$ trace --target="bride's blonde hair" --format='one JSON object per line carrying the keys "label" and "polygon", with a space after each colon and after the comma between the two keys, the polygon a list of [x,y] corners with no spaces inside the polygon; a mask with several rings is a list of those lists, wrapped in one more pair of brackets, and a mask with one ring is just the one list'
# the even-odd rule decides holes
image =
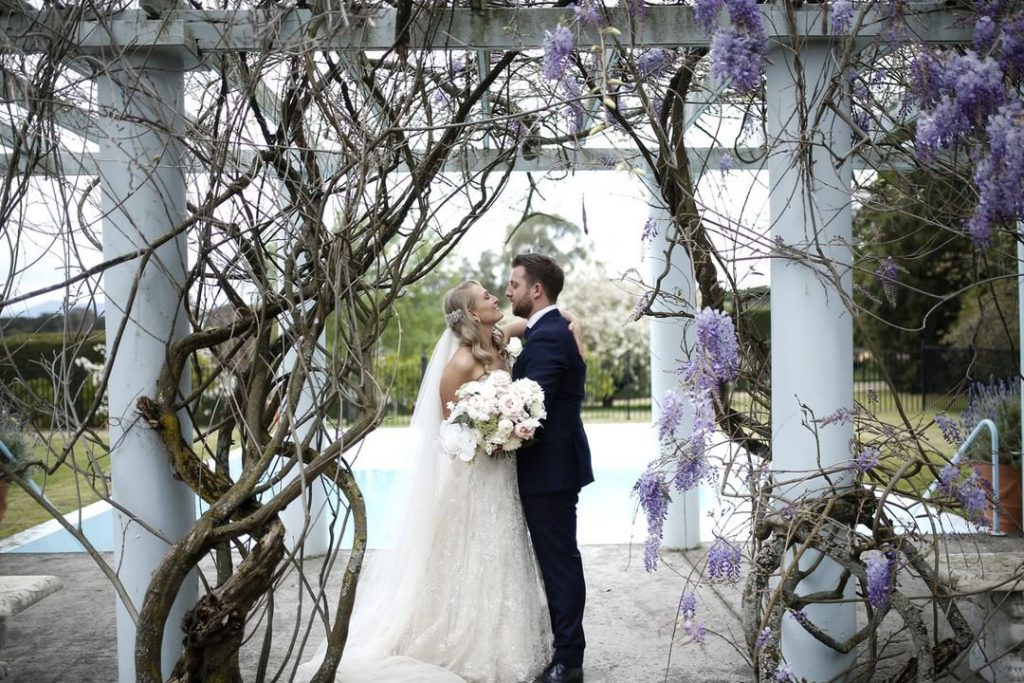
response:
{"label": "bride's blonde hair", "polygon": [[[474,286],[483,286],[475,280],[466,280],[448,292],[444,299],[444,307],[446,323],[455,334],[461,344],[469,348],[474,358],[481,362],[486,369],[489,369],[494,357],[483,349],[480,330],[470,315],[470,309],[476,302],[470,290]],[[492,341],[494,348],[503,353],[504,335],[496,326],[492,331]]]}

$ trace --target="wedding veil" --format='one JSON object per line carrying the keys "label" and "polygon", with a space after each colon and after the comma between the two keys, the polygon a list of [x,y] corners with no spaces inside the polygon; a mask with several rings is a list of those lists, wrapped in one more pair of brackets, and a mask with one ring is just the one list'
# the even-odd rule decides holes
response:
{"label": "wedding veil", "polygon": [[349,645],[358,650],[377,642],[392,643],[402,625],[401,611],[410,609],[416,600],[415,589],[426,566],[436,520],[434,512],[450,463],[450,458],[440,451],[439,438],[442,412],[440,384],[443,371],[459,346],[458,338],[447,326],[435,347],[422,379],[406,441],[408,460],[397,476],[395,503],[397,514],[392,515],[385,538],[393,539],[393,546],[372,556],[358,585],[355,610],[350,631]]}
{"label": "wedding veil", "polygon": [[[355,604],[340,672],[347,669],[346,680],[399,681],[407,680],[432,681],[461,681],[459,677],[437,667],[403,657],[388,657],[417,601],[417,588],[426,570],[436,519],[435,508],[450,466],[450,458],[440,451],[439,439],[442,410],[440,395],[440,384],[443,371],[459,345],[456,335],[447,327],[435,347],[421,383],[406,441],[407,459],[399,471],[390,507],[396,510],[383,537],[393,539],[393,546],[373,553],[368,558],[358,584]],[[310,661],[303,664],[297,672],[297,680],[305,680],[315,672],[326,652],[326,639]],[[365,669],[364,662],[371,662],[376,668]]]}

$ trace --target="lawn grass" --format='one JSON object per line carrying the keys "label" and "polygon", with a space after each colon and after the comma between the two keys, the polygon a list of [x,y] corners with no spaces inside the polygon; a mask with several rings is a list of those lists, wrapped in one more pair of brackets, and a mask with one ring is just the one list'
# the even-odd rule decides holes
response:
{"label": "lawn grass", "polygon": [[[34,468],[29,471],[29,476],[40,488],[44,496],[62,513],[67,513],[101,499],[99,493],[107,491],[109,470],[108,457],[104,448],[80,439],[71,454],[51,475],[43,468]],[[49,513],[18,485],[12,482],[8,497],[8,509],[0,525],[0,538],[5,538],[49,519]],[[41,461],[49,467],[56,462],[66,443],[64,436],[58,433],[44,433],[28,447],[27,459]]]}

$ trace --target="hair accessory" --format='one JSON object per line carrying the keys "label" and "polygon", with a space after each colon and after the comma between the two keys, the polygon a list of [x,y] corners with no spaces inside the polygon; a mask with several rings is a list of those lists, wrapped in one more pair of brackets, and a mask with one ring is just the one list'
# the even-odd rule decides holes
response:
{"label": "hair accessory", "polygon": [[462,320],[463,316],[463,312],[461,309],[450,312],[445,315],[446,322],[449,327],[453,328]]}

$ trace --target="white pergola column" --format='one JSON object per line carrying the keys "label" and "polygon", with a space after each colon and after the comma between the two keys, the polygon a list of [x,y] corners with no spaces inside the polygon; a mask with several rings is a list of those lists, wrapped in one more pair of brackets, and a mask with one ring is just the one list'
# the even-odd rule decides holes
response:
{"label": "white pergola column", "polygon": [[[647,258],[649,284],[661,279],[661,290],[672,298],[666,301],[661,297],[653,303],[652,309],[667,311],[688,310],[696,314],[698,297],[691,263],[687,253],[681,246],[676,246],[671,253],[671,266],[664,276],[668,251],[668,233],[672,225],[671,215],[665,207],[660,190],[653,181],[648,181],[650,196],[650,215],[657,227],[657,233],[650,242]],[[693,345],[693,326],[688,318],[650,318],[650,358],[652,417],[656,423],[660,415],[660,405],[666,392],[679,389],[679,376],[676,371],[680,363],[688,357]],[[700,547],[699,486],[682,493],[673,491],[673,497],[664,526],[663,547],[671,549],[687,549]],[[688,411],[680,424],[677,434],[681,437],[692,433],[692,416]],[[655,430],[653,447],[658,456],[668,455],[662,451]]]}
{"label": "white pergola column", "polygon": [[[137,611],[141,606],[152,573],[168,550],[168,542],[182,538],[195,520],[196,501],[190,489],[172,477],[166,450],[153,431],[137,417],[135,405],[141,395],[153,397],[169,343],[187,333],[184,286],[188,255],[183,233],[154,250],[150,258],[135,258],[106,271],[104,276],[106,340],[112,365],[108,388],[109,400],[112,490],[113,500],[132,514],[115,513],[114,565]],[[104,259],[111,259],[149,246],[178,227],[186,213],[186,191],[181,148],[176,136],[184,129],[182,57],[149,48],[108,62],[108,71],[98,79],[98,98],[101,120],[99,173],[102,193]],[[166,625],[162,653],[162,672],[168,677],[181,651],[181,619],[197,598],[199,588],[194,577],[181,588]],[[120,600],[116,607],[119,681],[135,682],[135,624]],[[123,322],[125,327],[117,348],[112,348]],[[151,534],[135,517],[157,532]]]}
{"label": "white pergola column", "polygon": [[[787,46],[772,49],[767,62],[767,124],[769,157],[771,235],[777,246],[771,264],[772,455],[777,496],[798,505],[827,493],[830,483],[816,472],[849,460],[853,430],[849,420],[812,430],[800,405],[804,404],[820,419],[842,408],[853,408],[853,364],[852,319],[843,299],[851,295],[851,163],[836,165],[850,150],[851,129],[820,101],[826,84],[838,76],[828,42],[807,40],[794,50]],[[799,679],[831,681],[852,665],[855,656],[840,654],[811,637],[792,617],[783,619],[781,650]],[[841,642],[855,633],[856,605],[850,604],[811,605],[803,611],[811,622]],[[797,588],[800,595],[837,589],[840,566],[827,559]],[[807,568],[820,558],[815,552],[804,553],[800,567]],[[837,107],[849,106],[841,87],[835,96]],[[842,276],[838,285],[825,263]],[[795,77],[802,66],[804,91]],[[853,598],[853,582],[848,583],[846,597]],[[801,116],[807,116],[806,126],[801,125]]]}

